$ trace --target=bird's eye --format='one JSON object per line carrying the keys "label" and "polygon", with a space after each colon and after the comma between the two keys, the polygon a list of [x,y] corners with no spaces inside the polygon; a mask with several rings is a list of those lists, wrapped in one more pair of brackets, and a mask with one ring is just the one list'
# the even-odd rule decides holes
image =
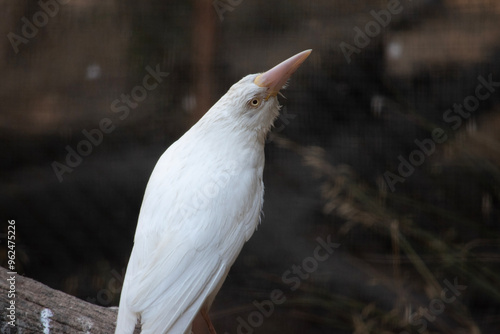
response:
{"label": "bird's eye", "polygon": [[258,107],[260,105],[261,101],[259,98],[254,98],[249,101],[250,106],[256,108],[254,107]]}

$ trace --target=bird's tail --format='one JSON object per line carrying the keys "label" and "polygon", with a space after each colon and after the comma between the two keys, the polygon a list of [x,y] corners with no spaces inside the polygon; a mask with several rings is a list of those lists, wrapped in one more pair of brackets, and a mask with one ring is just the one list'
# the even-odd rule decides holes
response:
{"label": "bird's tail", "polygon": [[127,289],[128,283],[126,278],[125,280],[121,294],[118,313],[117,321],[117,325],[115,330],[115,334],[133,334],[137,320],[137,316],[135,312],[132,311],[128,305],[127,298]]}

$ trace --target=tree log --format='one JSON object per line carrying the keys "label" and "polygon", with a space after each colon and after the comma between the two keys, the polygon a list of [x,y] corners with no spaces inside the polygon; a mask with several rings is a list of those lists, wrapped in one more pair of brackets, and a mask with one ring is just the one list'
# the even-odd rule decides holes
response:
{"label": "tree log", "polygon": [[[118,308],[108,308],[95,305],[51,288],[34,280],[24,277],[18,274],[13,274],[0,266],[0,333],[11,334],[43,333],[48,334],[60,333],[69,334],[75,333],[110,334],[114,332]],[[140,334],[140,329],[137,325],[134,333]],[[15,315],[15,322],[11,321]]]}

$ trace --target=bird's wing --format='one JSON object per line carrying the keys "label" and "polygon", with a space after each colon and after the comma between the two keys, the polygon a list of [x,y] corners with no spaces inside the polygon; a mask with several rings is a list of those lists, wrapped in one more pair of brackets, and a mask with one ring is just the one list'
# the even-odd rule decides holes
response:
{"label": "bird's wing", "polygon": [[144,252],[142,248],[149,241],[137,239],[132,256],[145,263],[130,278],[129,297],[128,301],[132,311],[141,314],[141,321],[143,325],[143,333],[183,333],[190,328],[192,322],[198,311],[207,297],[227,275],[228,268],[222,261],[220,256],[208,249],[200,251],[189,240],[177,238],[165,238],[158,246],[156,250],[145,259],[138,255]]}
{"label": "bird's wing", "polygon": [[[126,297],[128,309],[140,315],[144,333],[183,333],[189,329],[197,312],[210,295],[217,292],[228,273],[230,267],[245,241],[245,234],[240,230],[246,228],[246,223],[235,225],[236,213],[216,212],[218,205],[201,206],[186,214],[182,212],[182,203],[190,203],[194,200],[189,197],[193,193],[185,189],[197,189],[204,181],[195,178],[203,174],[186,171],[189,166],[175,166],[176,162],[168,158],[168,153],[158,163],[151,177],[142,206],[134,242],[134,246],[127,270],[126,281],[127,288]],[[243,221],[254,220],[253,214],[243,214]],[[230,248],[220,246],[228,243],[229,238]],[[216,226],[230,227],[221,229]]]}

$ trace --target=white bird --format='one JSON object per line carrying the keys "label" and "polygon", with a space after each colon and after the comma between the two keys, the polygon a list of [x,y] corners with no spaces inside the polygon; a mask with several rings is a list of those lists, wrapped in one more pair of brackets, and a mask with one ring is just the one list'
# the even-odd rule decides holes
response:
{"label": "white bird", "polygon": [[148,183],[140,212],[131,255],[129,261],[120,300],[116,334],[133,334],[137,319],[141,320],[142,334],[190,333],[195,316],[201,311],[211,333],[215,331],[208,316],[208,312],[231,267],[245,243],[251,236],[259,223],[263,201],[264,187],[262,179],[264,164],[264,147],[266,136],[280,111],[277,95],[293,73],[310,54],[312,50],[306,50],[284,61],[265,73],[248,75],[232,86],[226,94],[188,131],[165,151],[157,163]]}

